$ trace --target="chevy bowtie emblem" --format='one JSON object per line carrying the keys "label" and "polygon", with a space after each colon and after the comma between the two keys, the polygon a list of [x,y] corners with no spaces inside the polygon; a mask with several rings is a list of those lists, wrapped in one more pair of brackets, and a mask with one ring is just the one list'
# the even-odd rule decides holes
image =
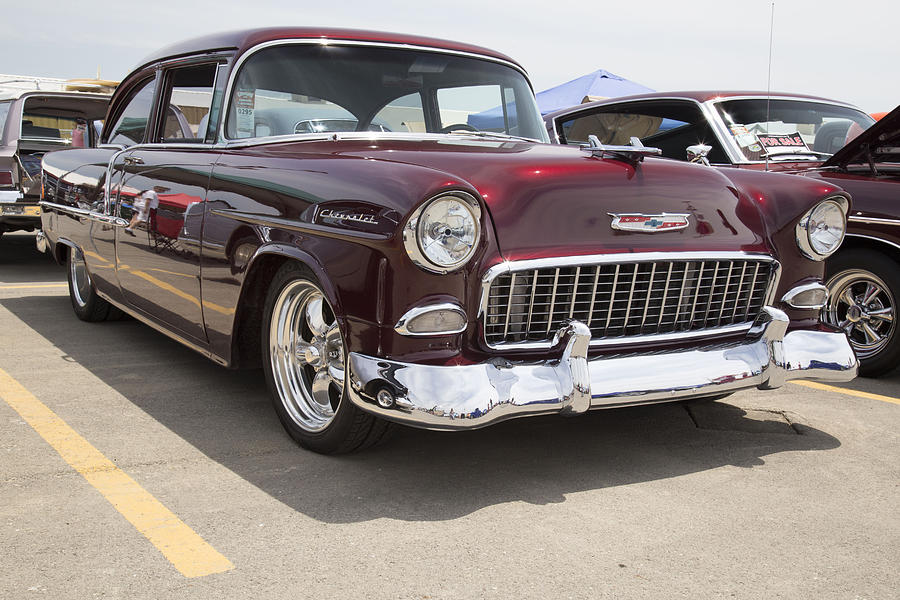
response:
{"label": "chevy bowtie emblem", "polygon": [[688,227],[689,214],[682,214],[666,213],[651,215],[635,213],[607,213],[612,217],[611,228],[617,230],[636,232],[653,233],[661,231],[679,230]]}

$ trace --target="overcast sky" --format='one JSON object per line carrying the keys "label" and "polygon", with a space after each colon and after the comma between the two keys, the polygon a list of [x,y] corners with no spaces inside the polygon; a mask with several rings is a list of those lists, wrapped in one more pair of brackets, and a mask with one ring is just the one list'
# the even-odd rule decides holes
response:
{"label": "overcast sky", "polygon": [[[468,42],[496,49],[517,59],[529,72],[537,92],[601,68],[658,90],[699,89],[767,89],[772,0],[637,0],[625,2],[555,0],[551,2],[463,0],[442,1],[372,0],[305,1],[265,0],[156,0],[149,2],[87,0],[47,3],[2,0],[8,8],[0,25],[0,73],[70,78],[95,76],[98,65],[104,78],[122,79],[143,56],[171,42],[217,31],[276,25],[315,25],[360,28],[425,35]],[[900,103],[900,3],[895,0],[776,0],[771,89],[817,95],[852,102],[868,112],[889,110]]]}

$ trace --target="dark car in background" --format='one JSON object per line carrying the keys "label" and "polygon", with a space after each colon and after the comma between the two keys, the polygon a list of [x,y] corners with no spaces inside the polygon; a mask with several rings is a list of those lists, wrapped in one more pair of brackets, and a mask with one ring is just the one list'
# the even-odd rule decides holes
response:
{"label": "dark car in background", "polygon": [[812,175],[848,191],[854,203],[844,246],[826,264],[831,299],[824,315],[829,322],[846,330],[860,359],[860,374],[877,377],[900,364],[900,332],[894,321],[897,302],[900,297],[900,210],[897,206],[897,110],[873,127],[874,119],[852,105],[810,96],[740,92],[701,91],[697,92],[665,92],[605,100],[571,107],[546,116],[544,120],[554,142],[581,145],[593,134],[604,144],[626,143],[635,136],[644,144],[661,148],[664,157],[726,166]]}
{"label": "dark car in background", "polygon": [[552,141],[563,144],[586,144],[589,135],[595,135],[602,144],[627,144],[632,137],[637,137],[644,145],[660,148],[664,157],[685,160],[688,148],[705,157],[711,164],[780,171],[794,171],[822,163],[851,139],[873,124],[873,118],[852,105],[819,97],[791,94],[737,91],[690,91],[686,92],[662,92],[609,99],[574,106],[546,115],[544,120]]}
{"label": "dark car in background", "polygon": [[77,92],[25,91],[12,90],[0,93],[0,232],[22,230],[31,231],[40,228],[40,162],[44,153],[59,149],[94,146],[99,135],[94,122],[101,122],[105,117],[110,95]]}
{"label": "dark car in background", "polygon": [[[796,377],[845,382],[855,376],[857,364],[844,332],[822,323],[824,259],[841,245],[849,201],[840,188],[810,179],[735,170],[728,172],[651,158],[640,148],[576,148],[550,145],[526,73],[513,59],[483,48],[427,38],[351,30],[286,28],[220,34],[168,47],[145,59],[116,90],[99,148],[52,152],[43,158],[42,245],[67,267],[72,307],[83,321],[101,321],[124,311],[226,367],[263,367],[277,414],[288,433],[303,446],[324,453],[358,450],[380,440],[390,422],[441,430],[472,429],[516,417],[545,414],[575,415],[594,409],[716,396],[747,388],[773,389]],[[355,131],[340,122],[334,131],[297,131],[298,115],[329,109],[351,113]],[[482,132],[467,124],[469,115],[503,105],[502,125]]]}
{"label": "dark car in background", "polygon": [[830,298],[824,314],[827,321],[839,326],[847,332],[861,362],[861,372],[868,375],[877,375],[893,369],[900,363],[900,334],[897,321],[900,296],[900,177],[900,106],[834,154],[820,167],[805,173],[830,185],[840,186],[852,195],[852,210],[848,218],[847,237],[841,249],[826,262],[827,282]]}

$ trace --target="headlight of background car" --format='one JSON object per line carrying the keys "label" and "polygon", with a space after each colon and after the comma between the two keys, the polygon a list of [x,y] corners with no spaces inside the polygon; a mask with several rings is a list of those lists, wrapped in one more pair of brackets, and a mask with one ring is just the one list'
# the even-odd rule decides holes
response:
{"label": "headlight of background car", "polygon": [[443,274],[463,266],[472,257],[479,241],[481,211],[477,202],[471,195],[462,192],[454,191],[436,197],[422,205],[413,213],[403,230],[403,239],[406,250],[413,262],[427,270]]}
{"label": "headlight of background car", "polygon": [[836,251],[843,240],[846,229],[846,217],[849,205],[847,199],[841,196],[836,196],[822,201],[809,211],[798,223],[796,227],[797,242],[803,254],[812,259],[818,261],[823,260]]}

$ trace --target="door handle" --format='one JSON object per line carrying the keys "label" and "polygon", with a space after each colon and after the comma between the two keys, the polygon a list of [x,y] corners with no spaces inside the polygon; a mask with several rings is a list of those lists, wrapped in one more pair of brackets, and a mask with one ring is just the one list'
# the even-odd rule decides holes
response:
{"label": "door handle", "polygon": [[144,164],[144,160],[137,156],[130,155],[123,158],[123,162],[127,165],[139,165]]}

